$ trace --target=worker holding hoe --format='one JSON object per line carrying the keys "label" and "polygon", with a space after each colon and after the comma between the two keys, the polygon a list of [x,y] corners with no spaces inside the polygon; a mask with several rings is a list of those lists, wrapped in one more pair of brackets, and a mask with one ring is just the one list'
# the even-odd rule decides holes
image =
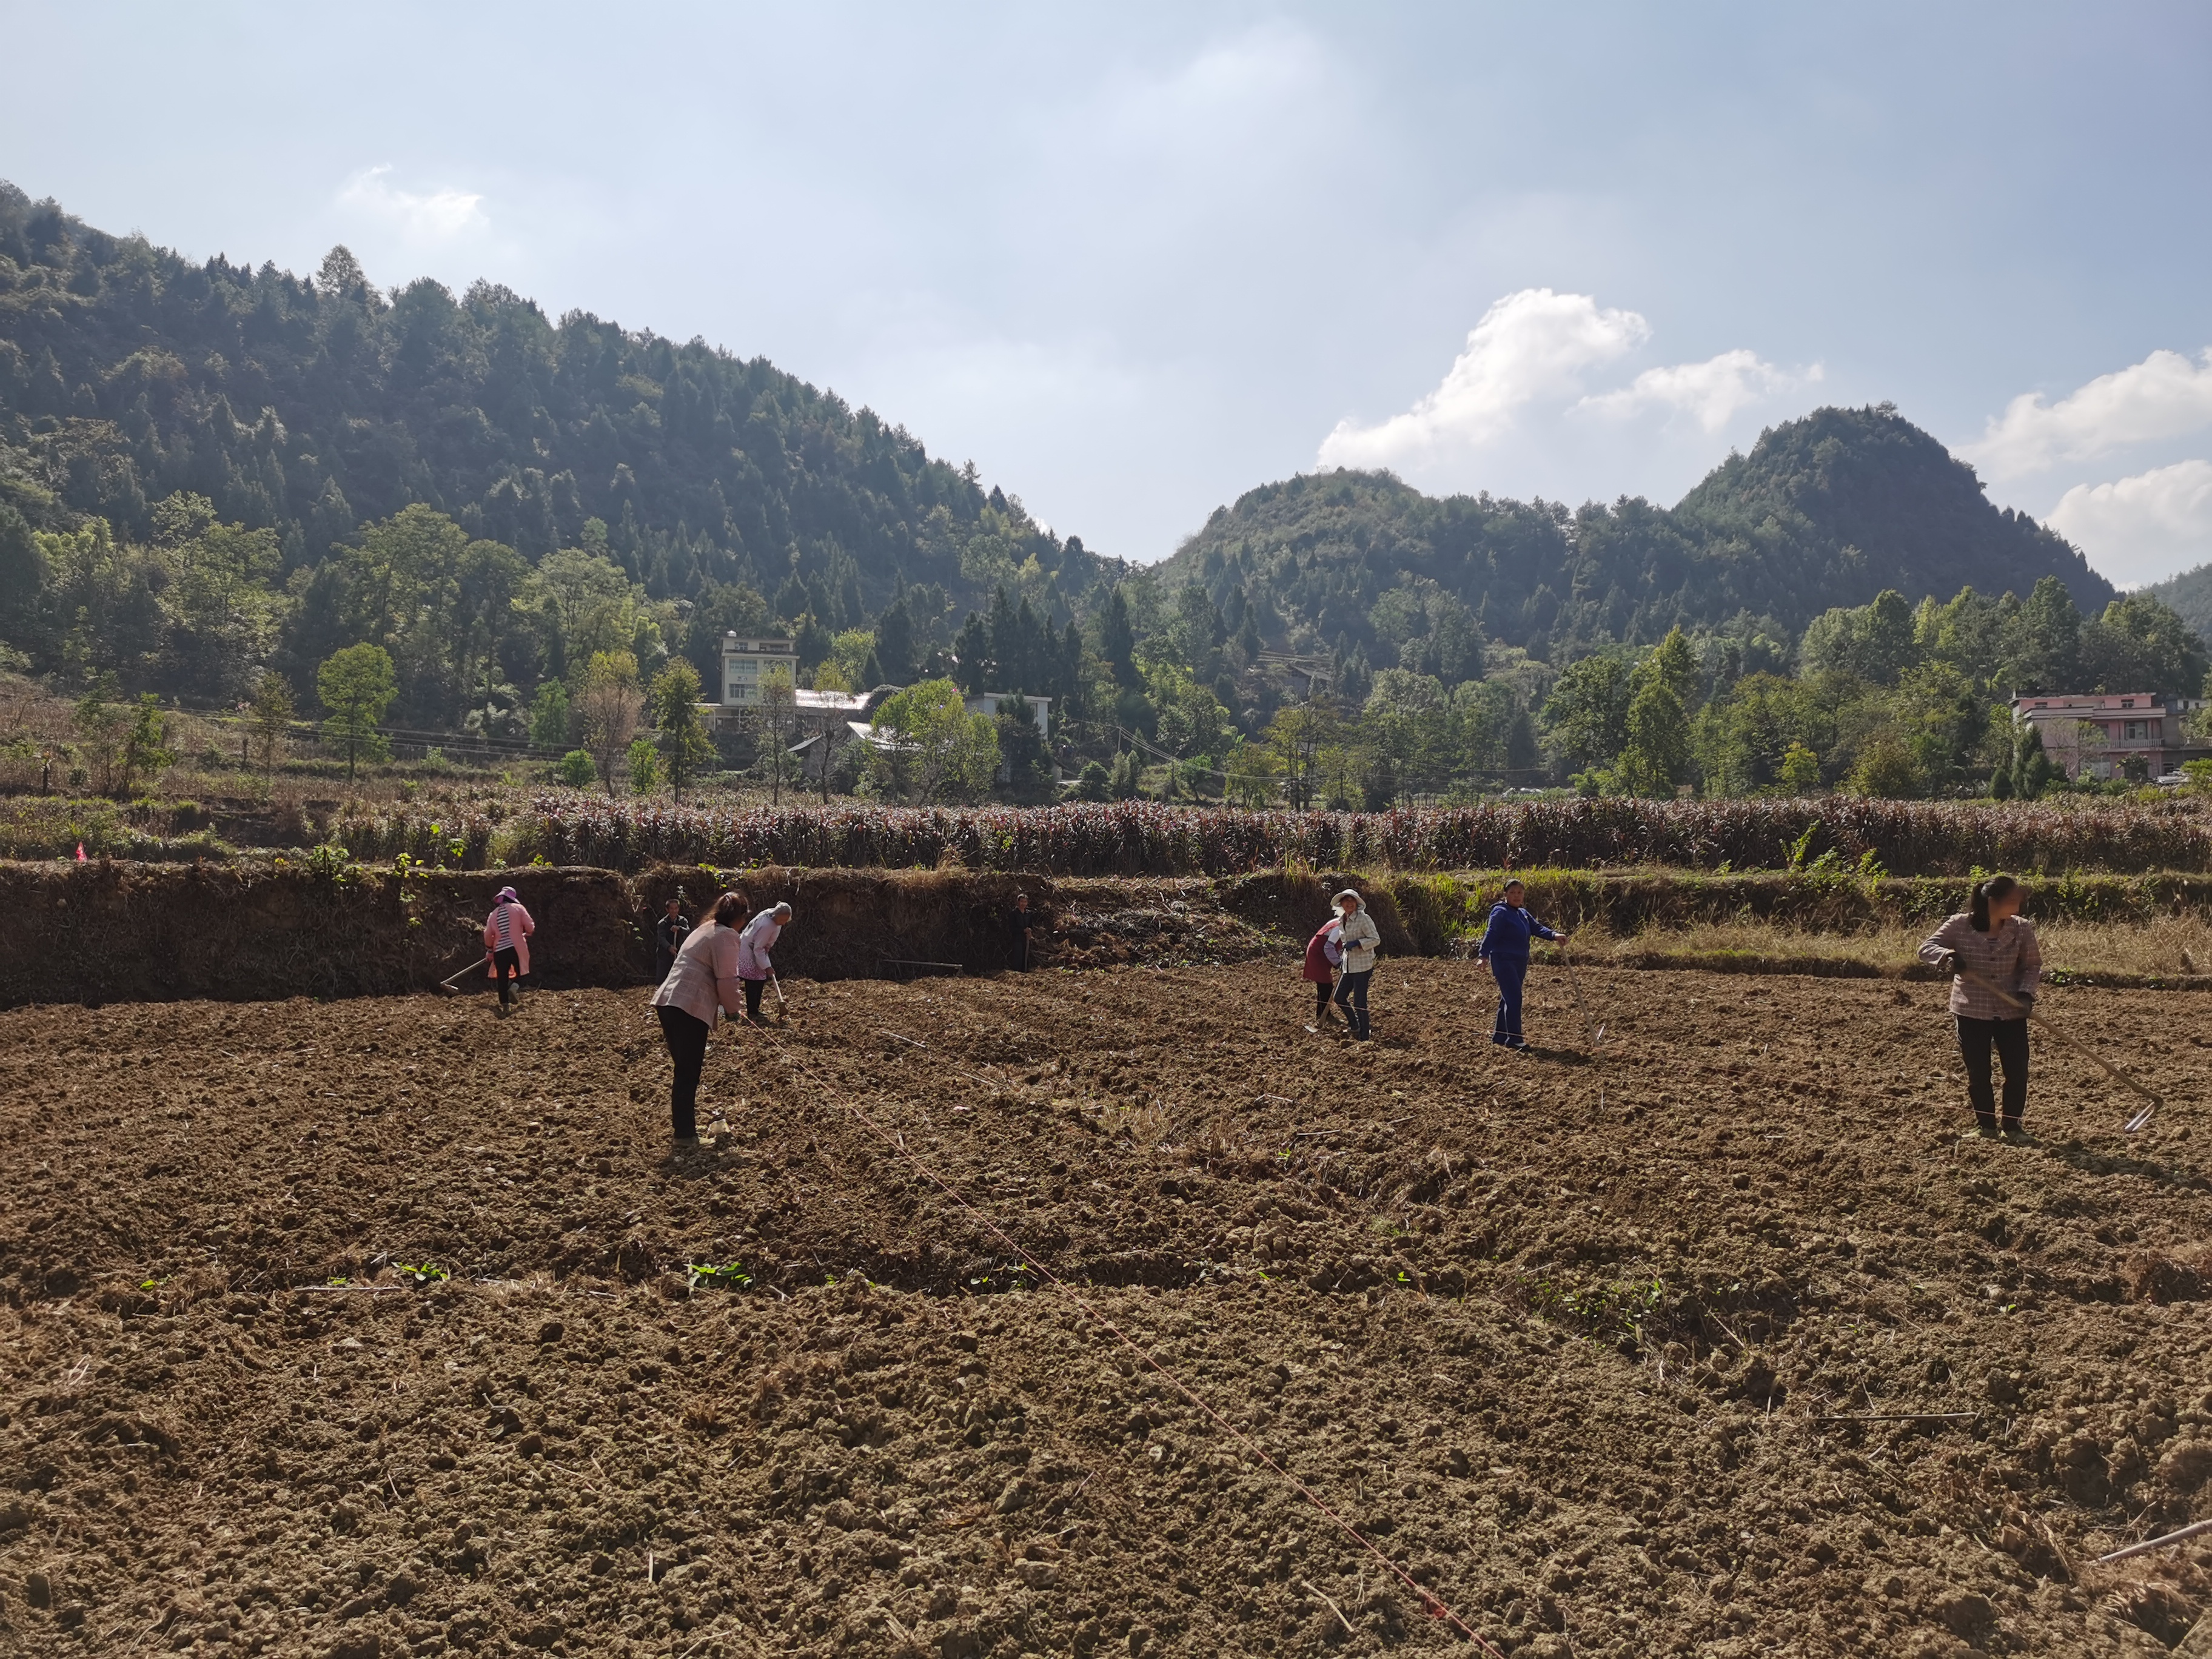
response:
{"label": "worker holding hoe", "polygon": [[[2027,893],[2010,874],[1998,874],[1975,886],[1969,911],[1951,915],[1918,949],[1921,959],[1953,975],[1949,1000],[1979,1136],[2021,1137],[2027,1091],[2029,1057],[2028,1018],[2039,985],[2042,965],[2034,929],[2019,913]],[[2002,1064],[2004,1076],[2001,1125],[1993,1087],[1992,1048]]]}
{"label": "worker holding hoe", "polygon": [[534,921],[512,886],[501,888],[483,929],[483,941],[489,957],[489,975],[497,980],[500,1000],[497,1012],[502,1018],[511,1013],[520,980],[530,973],[528,938],[535,933]]}
{"label": "worker holding hoe", "polygon": [[723,1014],[736,1015],[744,1006],[740,999],[742,946],[739,926],[744,914],[744,897],[727,891],[716,901],[708,924],[692,929],[683,939],[670,969],[652,1000],[672,1063],[672,1115],[675,1143],[679,1152],[697,1147],[696,1099],[708,1042],[714,1024]]}
{"label": "worker holding hoe", "polygon": [[1359,894],[1348,888],[1336,895],[1334,902],[1340,912],[1339,937],[1342,952],[1342,972],[1334,1000],[1344,1011],[1353,1037],[1362,1043],[1371,1039],[1367,997],[1381,936]]}
{"label": "worker holding hoe", "polygon": [[1568,935],[1556,932],[1527,909],[1525,886],[1518,878],[1507,882],[1500,900],[1492,908],[1478,951],[1478,958],[1487,963],[1500,993],[1492,1042],[1517,1051],[1527,1048],[1522,1028],[1523,985],[1529,965],[1533,938],[1565,943]]}
{"label": "worker holding hoe", "polygon": [[1305,951],[1302,979],[1315,985],[1315,1019],[1317,1025],[1334,1023],[1331,1001],[1334,988],[1336,967],[1344,960],[1341,937],[1342,919],[1334,913],[1312,935]]}
{"label": "worker holding hoe", "polygon": [[744,986],[747,1018],[757,1024],[761,1019],[761,999],[766,984],[774,974],[770,951],[793,916],[793,908],[787,902],[781,902],[756,915],[744,927],[739,937],[738,975]]}
{"label": "worker holding hoe", "polygon": [[655,974],[657,978],[665,980],[685,938],[692,928],[690,920],[682,914],[682,897],[680,893],[665,901],[664,915],[655,925]]}

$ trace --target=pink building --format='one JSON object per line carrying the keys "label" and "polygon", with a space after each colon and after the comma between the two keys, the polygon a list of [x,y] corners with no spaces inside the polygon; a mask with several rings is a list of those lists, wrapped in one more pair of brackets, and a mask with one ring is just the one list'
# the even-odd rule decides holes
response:
{"label": "pink building", "polygon": [[2183,714],[2202,702],[2143,692],[2130,694],[2057,694],[2015,696],[2011,705],[2015,718],[2037,727],[2050,760],[2070,777],[2089,776],[2103,779],[2123,775],[2130,759],[2140,760],[2146,777],[2154,778],[2177,769],[2183,761],[2204,752],[2203,746],[2191,743],[2183,732]]}

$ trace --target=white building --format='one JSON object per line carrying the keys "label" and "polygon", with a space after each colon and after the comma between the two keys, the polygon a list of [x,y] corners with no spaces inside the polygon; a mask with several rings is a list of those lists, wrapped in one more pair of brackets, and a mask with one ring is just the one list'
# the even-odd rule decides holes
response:
{"label": "white building", "polygon": [[732,631],[724,636],[722,653],[722,683],[720,704],[732,708],[760,707],[762,682],[769,670],[780,667],[793,685],[797,678],[796,643],[789,639],[744,638]]}

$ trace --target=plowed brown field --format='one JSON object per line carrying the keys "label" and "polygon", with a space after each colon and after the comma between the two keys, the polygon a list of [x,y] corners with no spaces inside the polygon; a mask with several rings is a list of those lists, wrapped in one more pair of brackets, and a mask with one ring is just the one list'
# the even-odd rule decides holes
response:
{"label": "plowed brown field", "polygon": [[[2048,1012],[2160,1079],[2173,1103],[2150,1133],[2123,1140],[2124,1097],[2046,1048],[2026,1146],[1969,1141],[1937,987],[1676,974],[1586,975],[1598,1060],[1554,969],[1533,977],[1529,1055],[1491,1048],[1485,982],[1468,963],[1385,963],[1370,1050],[1305,1029],[1310,993],[1279,964],[793,987],[786,1026],[717,1036],[704,1102],[724,1115],[713,1151],[669,1158],[664,1056],[639,993],[535,994],[505,1023],[484,1000],[32,1008],[0,1015],[0,1649],[25,1653],[832,1655],[1196,1655],[1479,1650],[1036,1273],[1046,1262],[1501,1651],[1559,1655],[2162,1653],[2212,1601],[2212,1553],[2182,1547],[2100,1570],[2093,1557],[2212,1506],[2207,1158],[2203,996],[2058,990]],[[1011,1249],[855,1118],[855,1105],[1013,1236]],[[740,1266],[749,1284],[694,1283],[690,1266]]]}

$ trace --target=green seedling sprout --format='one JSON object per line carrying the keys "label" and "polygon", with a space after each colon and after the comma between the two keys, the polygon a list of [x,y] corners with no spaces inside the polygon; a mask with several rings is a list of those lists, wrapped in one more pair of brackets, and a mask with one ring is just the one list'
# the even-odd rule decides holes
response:
{"label": "green seedling sprout", "polygon": [[409,1276],[416,1285],[445,1281],[450,1279],[449,1271],[428,1263],[416,1265],[395,1263],[394,1267],[398,1273]]}
{"label": "green seedling sprout", "polygon": [[749,1287],[754,1280],[743,1267],[741,1263],[732,1262],[719,1266],[706,1264],[689,1264],[688,1270],[690,1287],[695,1290],[701,1287],[735,1290]]}

